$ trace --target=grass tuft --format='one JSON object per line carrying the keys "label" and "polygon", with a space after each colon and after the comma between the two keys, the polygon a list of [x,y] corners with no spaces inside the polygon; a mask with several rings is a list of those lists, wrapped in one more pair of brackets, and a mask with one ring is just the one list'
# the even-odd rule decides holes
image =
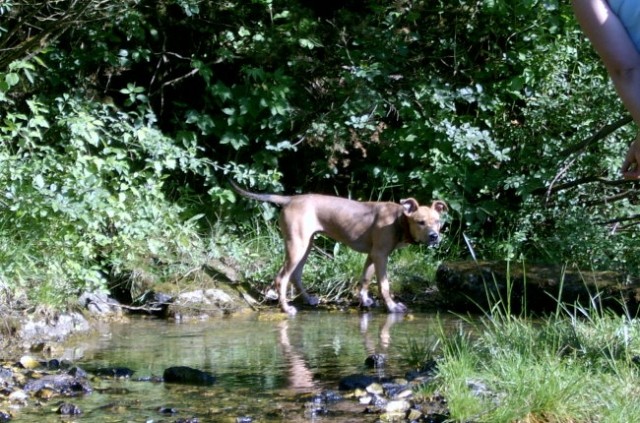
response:
{"label": "grass tuft", "polygon": [[[436,382],[422,389],[442,393],[448,400],[452,421],[523,422],[616,422],[637,420],[640,404],[635,400],[640,391],[640,368],[637,363],[640,356],[640,321],[628,314],[619,315],[602,309],[594,298],[590,307],[560,305],[555,313],[541,318],[509,314],[510,308],[505,300],[498,297],[482,316],[464,318],[465,324],[453,331],[441,325],[437,352],[439,373]],[[417,356],[420,346],[407,346],[407,355]]]}

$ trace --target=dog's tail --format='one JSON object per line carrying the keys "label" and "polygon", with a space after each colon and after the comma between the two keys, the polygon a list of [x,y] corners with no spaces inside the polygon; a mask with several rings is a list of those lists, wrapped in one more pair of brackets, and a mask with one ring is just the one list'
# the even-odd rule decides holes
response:
{"label": "dog's tail", "polygon": [[285,205],[290,203],[290,197],[281,195],[273,194],[267,194],[257,193],[251,192],[243,188],[236,184],[233,180],[229,179],[229,182],[233,189],[235,191],[242,196],[251,199],[261,201],[268,202],[280,205]]}

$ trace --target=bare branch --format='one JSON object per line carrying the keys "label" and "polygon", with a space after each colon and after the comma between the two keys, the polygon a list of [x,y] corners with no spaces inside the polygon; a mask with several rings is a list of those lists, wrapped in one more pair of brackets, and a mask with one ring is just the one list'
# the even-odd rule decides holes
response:
{"label": "bare branch", "polygon": [[600,205],[609,204],[629,198],[636,197],[638,196],[638,192],[633,190],[628,190],[623,192],[613,195],[606,197],[603,199],[590,201],[584,204],[587,207],[597,206]]}
{"label": "bare branch", "polygon": [[161,89],[163,89],[169,86],[177,84],[177,83],[198,73],[200,69],[194,68],[189,72],[185,74],[170,80],[162,83],[161,85]]}
{"label": "bare branch", "polygon": [[547,204],[550,200],[550,197],[553,192],[555,192],[554,188],[556,183],[569,169],[576,161],[578,159],[574,158],[568,162],[565,166],[558,171],[552,180],[548,187],[546,191],[545,201]]}
{"label": "bare branch", "polygon": [[4,69],[12,62],[38,54],[44,48],[70,29],[81,26],[87,22],[110,19],[117,13],[117,9],[125,7],[125,2],[116,2],[104,0],[74,1],[46,1],[48,2],[24,0],[14,3],[10,12],[3,19],[3,27],[7,32],[0,40],[0,70]]}
{"label": "bare branch", "polygon": [[632,224],[636,224],[640,223],[640,214],[635,214],[635,215],[624,217],[616,218],[601,222],[602,225],[607,225],[618,224],[626,222],[632,222]]}
{"label": "bare branch", "polygon": [[617,180],[610,180],[603,177],[595,176],[591,176],[589,177],[582,178],[569,182],[549,187],[538,188],[532,192],[535,195],[540,195],[546,193],[547,195],[582,185],[593,183],[598,183],[607,186],[611,186],[632,185],[633,188],[637,188],[640,183],[638,180],[621,179]]}
{"label": "bare branch", "polygon": [[603,139],[620,128],[632,122],[631,116],[627,116],[620,119],[613,123],[606,125],[599,130],[592,136],[560,152],[560,157],[566,157],[572,154],[583,150],[590,145],[595,142],[599,141]]}

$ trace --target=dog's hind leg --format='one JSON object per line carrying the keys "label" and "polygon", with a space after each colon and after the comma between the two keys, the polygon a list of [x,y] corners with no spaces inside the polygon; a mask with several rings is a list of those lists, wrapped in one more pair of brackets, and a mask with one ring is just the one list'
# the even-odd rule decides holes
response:
{"label": "dog's hind leg", "polygon": [[[288,304],[287,297],[287,289],[289,281],[293,277],[299,289],[302,288],[301,278],[303,266],[308,255],[311,240],[297,237],[286,237],[285,244],[285,261],[275,280],[276,289],[279,296],[279,302],[282,310],[286,313],[291,315],[295,315],[297,311],[295,307]],[[304,289],[300,289],[303,295],[308,295]]]}
{"label": "dog's hind leg", "polygon": [[308,294],[302,283],[302,276],[304,264],[305,264],[311,249],[312,244],[310,240],[305,254],[301,261],[297,265],[292,275],[294,281],[299,292],[303,297],[305,302],[309,305],[316,306],[320,303],[318,297],[314,296]]}

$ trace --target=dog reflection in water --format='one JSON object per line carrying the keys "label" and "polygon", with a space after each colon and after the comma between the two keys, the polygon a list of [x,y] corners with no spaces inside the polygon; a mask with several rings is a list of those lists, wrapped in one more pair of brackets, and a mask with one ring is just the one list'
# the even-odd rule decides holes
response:
{"label": "dog reflection in water", "polygon": [[[304,392],[308,392],[319,387],[314,380],[314,375],[307,363],[302,352],[291,343],[289,336],[289,328],[292,322],[287,319],[278,323],[278,343],[281,349],[287,369],[287,373],[289,384],[288,388],[298,391]],[[372,318],[372,313],[368,312],[361,315],[360,322],[360,330],[363,340],[364,348],[367,356],[377,356],[385,354],[391,342],[391,328],[397,323],[403,321],[403,316],[399,314],[388,314],[381,326],[379,331],[373,335],[369,329]]]}

